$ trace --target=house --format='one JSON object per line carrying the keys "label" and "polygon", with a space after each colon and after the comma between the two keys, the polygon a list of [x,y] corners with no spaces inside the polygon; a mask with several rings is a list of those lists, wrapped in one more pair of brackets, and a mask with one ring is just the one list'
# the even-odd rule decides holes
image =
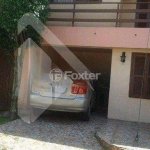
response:
{"label": "house", "polygon": [[[78,0],[75,3],[71,0],[53,0],[50,5],[51,9],[51,15],[47,23],[48,28],[75,54],[87,65],[92,72],[96,72],[100,71],[102,74],[102,79],[108,80],[107,85],[109,89],[108,102],[105,106],[108,106],[108,118],[130,121],[138,121],[139,117],[139,109],[140,111],[140,121],[150,123],[150,52],[150,19],[150,0],[96,0],[92,1]],[[52,51],[51,47],[46,41],[42,44],[45,51]],[[125,57],[121,62],[121,56]],[[146,61],[146,68],[145,64]]]}

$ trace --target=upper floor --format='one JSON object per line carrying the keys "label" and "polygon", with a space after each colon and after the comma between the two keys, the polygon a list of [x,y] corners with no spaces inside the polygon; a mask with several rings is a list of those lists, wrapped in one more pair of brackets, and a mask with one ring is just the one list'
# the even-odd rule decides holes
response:
{"label": "upper floor", "polygon": [[50,6],[50,17],[47,23],[47,25],[52,26],[67,26],[86,27],[135,27],[146,28],[150,27],[150,0],[52,0]]}

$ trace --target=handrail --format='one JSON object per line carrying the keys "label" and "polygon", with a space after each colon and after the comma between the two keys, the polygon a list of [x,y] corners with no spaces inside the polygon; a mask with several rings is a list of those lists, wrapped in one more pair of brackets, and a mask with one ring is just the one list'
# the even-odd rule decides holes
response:
{"label": "handrail", "polygon": [[150,2],[106,2],[92,1],[85,1],[87,2],[83,1],[81,2],[50,2],[50,4],[146,4],[144,3],[148,4],[146,3],[150,4]]}
{"label": "handrail", "polygon": [[[144,26],[149,26],[150,22],[150,19],[138,18],[137,16],[134,20],[134,18],[120,18],[120,14],[127,13],[127,14],[131,13],[133,14],[134,12],[136,17],[138,14],[143,14],[149,16],[150,14],[150,9],[128,9],[123,9],[121,6],[121,4],[145,4],[145,3],[150,5],[150,2],[85,2],[87,3],[79,2],[73,2],[69,3],[63,2],[65,3],[59,3],[59,2],[56,4],[73,4],[73,8],[72,9],[68,8],[70,9],[63,8],[65,9],[50,9],[50,12],[57,13],[71,13],[73,14],[72,18],[54,18],[52,17],[47,20],[49,21],[66,22],[72,22],[72,26],[74,26],[75,22],[114,22],[116,23],[116,27],[118,27],[119,23],[143,23],[147,24]],[[76,14],[78,13],[105,13],[103,14],[110,13],[115,13],[117,17],[109,19],[102,18],[92,19],[80,18],[76,18]],[[105,4],[113,4],[117,5],[115,7],[117,8],[109,9],[105,9],[102,7],[99,9],[95,8],[97,9],[85,8],[83,9],[76,7],[79,4],[100,4],[98,5]]]}
{"label": "handrail", "polygon": [[76,12],[74,13],[80,13],[84,12],[85,13],[90,13],[88,12],[93,13],[118,13],[116,12],[121,13],[138,13],[136,12],[143,13],[150,13],[150,9],[50,9],[50,12],[60,12],[64,13],[69,12],[67,13],[71,12],[70,13]]}
{"label": "handrail", "polygon": [[49,18],[48,21],[57,21],[68,22],[72,22],[74,19],[74,22],[115,22],[124,23],[122,22],[129,23],[135,23],[133,22],[140,23],[146,23],[150,22],[150,18],[149,20],[147,19],[79,19],[65,18]]}

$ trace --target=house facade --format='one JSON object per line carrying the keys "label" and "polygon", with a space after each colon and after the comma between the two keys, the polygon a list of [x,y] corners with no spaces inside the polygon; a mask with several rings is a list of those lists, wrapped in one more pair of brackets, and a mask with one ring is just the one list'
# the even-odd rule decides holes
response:
{"label": "house facade", "polygon": [[[83,58],[84,64],[90,67],[92,72],[102,72],[102,79],[110,80],[107,85],[109,90],[108,93],[108,103],[106,104],[108,109],[108,118],[137,122],[139,118],[139,109],[140,111],[140,121],[150,123],[150,52],[150,4],[149,0],[142,1],[138,0],[117,0],[113,0],[86,1],[78,0],[75,2],[71,0],[55,0],[50,3],[51,14],[47,24],[48,28],[69,48],[78,56]],[[43,43],[43,47],[47,50],[51,51],[51,46],[46,41]],[[125,56],[123,61],[121,60],[121,56]],[[85,52],[87,57],[89,58],[85,58]]]}

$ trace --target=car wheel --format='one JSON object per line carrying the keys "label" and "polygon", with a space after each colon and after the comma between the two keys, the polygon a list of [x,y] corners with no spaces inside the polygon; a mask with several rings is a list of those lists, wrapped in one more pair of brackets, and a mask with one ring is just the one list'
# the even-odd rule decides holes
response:
{"label": "car wheel", "polygon": [[93,105],[91,109],[91,112],[95,112],[97,109],[97,104],[98,106],[96,98],[96,94],[94,92],[93,98],[92,96]]}
{"label": "car wheel", "polygon": [[91,112],[96,112],[97,110],[97,103],[95,101],[92,108],[91,107]]}
{"label": "car wheel", "polygon": [[90,105],[87,110],[84,112],[83,112],[81,117],[82,121],[89,121],[90,119]]}

